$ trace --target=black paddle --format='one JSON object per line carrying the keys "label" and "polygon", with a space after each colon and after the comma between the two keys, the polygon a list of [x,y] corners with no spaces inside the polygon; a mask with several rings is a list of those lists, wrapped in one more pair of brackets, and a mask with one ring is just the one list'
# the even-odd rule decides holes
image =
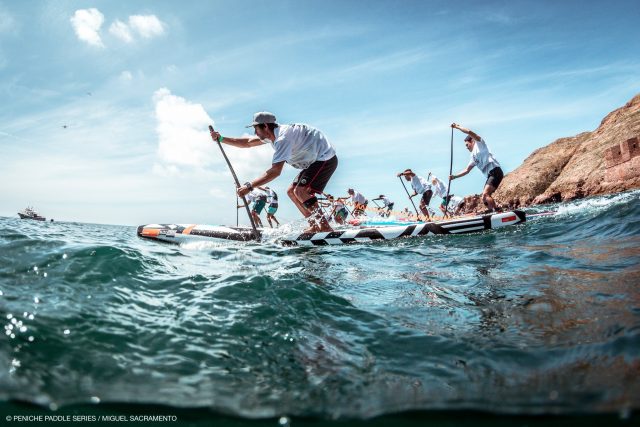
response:
{"label": "black paddle", "polygon": [[451,143],[450,164],[450,168],[449,179],[447,189],[447,194],[445,199],[445,203],[444,216],[447,217],[448,215],[448,209],[449,199],[451,180],[452,171],[453,157],[453,133],[454,129],[452,127],[451,132]]}
{"label": "black paddle", "polygon": [[[236,189],[240,188],[240,184],[236,174],[219,140],[214,139],[212,135],[212,139],[217,143],[230,170],[234,179],[236,185]],[[249,206],[244,196],[240,196],[245,206],[253,231],[253,236],[255,240],[260,240],[260,234],[257,229],[250,211]],[[210,124],[209,127],[210,132],[214,132],[214,129]]]}
{"label": "black paddle", "polygon": [[408,191],[403,181],[402,175],[400,176],[398,176],[404,189],[408,196],[413,206],[416,213],[418,219],[420,218],[420,214],[419,214],[417,209],[413,201],[411,196]]}

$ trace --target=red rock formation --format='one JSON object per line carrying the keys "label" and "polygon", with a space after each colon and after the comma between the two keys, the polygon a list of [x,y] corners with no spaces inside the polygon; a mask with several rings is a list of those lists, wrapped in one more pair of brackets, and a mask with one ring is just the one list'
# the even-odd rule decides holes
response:
{"label": "red rock formation", "polygon": [[618,145],[612,146],[605,150],[605,182],[614,183],[628,181],[632,181],[640,175],[640,142],[637,136],[629,139]]}
{"label": "red rock formation", "polygon": [[[640,94],[624,106],[608,114],[595,131],[582,133],[573,137],[561,138],[543,148],[535,150],[524,162],[521,166],[506,175],[495,195],[496,202],[504,207],[517,207],[570,200],[594,195],[615,193],[640,187]],[[482,203],[478,203],[479,196],[471,196],[466,198],[465,212],[470,212],[474,206],[478,209],[485,209]]]}

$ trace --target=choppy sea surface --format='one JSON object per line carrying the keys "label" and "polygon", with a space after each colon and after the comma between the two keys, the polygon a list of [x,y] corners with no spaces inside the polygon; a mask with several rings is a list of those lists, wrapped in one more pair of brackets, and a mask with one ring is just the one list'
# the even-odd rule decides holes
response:
{"label": "choppy sea surface", "polygon": [[[145,419],[162,425],[459,425],[554,424],[637,423],[640,398],[640,191],[546,206],[557,213],[513,227],[470,235],[438,236],[338,247],[286,248],[277,244],[278,231],[262,244],[227,242],[176,246],[138,239],[135,227],[58,222],[46,223],[0,217],[0,418],[21,416],[96,417],[104,423],[115,423],[114,415],[137,423],[136,414],[172,416],[171,420]],[[84,424],[83,418],[74,418],[74,425]]]}

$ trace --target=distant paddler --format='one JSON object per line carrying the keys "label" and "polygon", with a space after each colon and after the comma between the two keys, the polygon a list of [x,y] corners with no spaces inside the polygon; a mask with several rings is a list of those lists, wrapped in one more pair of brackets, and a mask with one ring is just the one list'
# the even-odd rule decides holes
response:
{"label": "distant paddler", "polygon": [[[253,203],[252,207],[251,212],[252,217],[257,227],[263,227],[260,217],[260,215],[266,204],[267,198],[267,194],[261,191],[254,190],[245,195],[246,200],[249,204]],[[239,205],[236,207],[240,208],[244,207],[244,205]]]}
{"label": "distant paddler", "polygon": [[[434,175],[430,174],[431,183],[434,190],[434,194],[441,198],[442,198],[439,208],[443,215],[447,215],[447,210],[451,213],[454,213],[456,211],[456,207],[459,205],[458,198],[452,194],[447,195],[447,189],[444,183],[438,178]],[[451,203],[455,200],[457,205],[451,207]],[[445,207],[449,204],[450,208],[445,210]]]}
{"label": "distant paddler", "polygon": [[258,187],[258,188],[263,191],[267,194],[267,202],[266,200],[267,205],[266,210],[267,216],[267,220],[271,228],[273,228],[272,220],[276,223],[276,226],[279,226],[280,224],[276,218],[275,214],[278,208],[278,196],[276,192],[268,186]]}
{"label": "distant paddler", "polygon": [[496,190],[500,184],[503,178],[503,172],[498,162],[489,149],[486,143],[478,134],[455,123],[450,126],[468,135],[464,139],[466,148],[471,152],[470,162],[466,168],[457,174],[450,175],[451,180],[467,175],[476,165],[487,178],[482,195],[483,202],[491,213],[496,210],[496,205],[492,195]]}
{"label": "distant paddler", "polygon": [[222,136],[219,132],[211,129],[211,136],[219,142],[242,148],[248,148],[270,143],[275,151],[270,168],[261,176],[240,186],[237,191],[239,196],[243,196],[249,193],[254,187],[263,186],[278,177],[281,173],[285,162],[301,171],[287,189],[287,194],[299,210],[308,221],[310,226],[305,232],[333,231],[318,205],[316,194],[322,193],[338,164],[338,159],[335,150],[321,131],[305,124],[278,124],[275,115],[269,112],[259,112],[254,114],[253,123],[246,127],[254,127],[255,136],[235,138]]}
{"label": "distant paddler", "polygon": [[422,177],[417,175],[410,169],[406,169],[406,170],[397,174],[398,177],[403,176],[406,181],[410,181],[414,193],[408,197],[412,198],[419,194],[421,195],[421,200],[419,206],[420,210],[428,221],[430,218],[428,207],[433,195],[433,190],[430,183]]}
{"label": "distant paddler", "polygon": [[394,205],[394,202],[393,202],[386,196],[382,194],[377,198],[371,200],[374,201],[381,201],[383,205],[378,207],[378,214],[382,217],[388,217],[393,209]]}
{"label": "distant paddler", "polygon": [[332,209],[329,216],[338,224],[344,224],[349,213],[348,209],[345,204],[345,200],[348,198],[341,197],[335,198],[331,195],[326,195],[328,201],[330,202]]}
{"label": "distant paddler", "polygon": [[355,217],[365,215],[365,210],[368,205],[368,200],[360,193],[352,188],[349,188],[347,191],[351,199],[351,201],[354,207],[351,214]]}

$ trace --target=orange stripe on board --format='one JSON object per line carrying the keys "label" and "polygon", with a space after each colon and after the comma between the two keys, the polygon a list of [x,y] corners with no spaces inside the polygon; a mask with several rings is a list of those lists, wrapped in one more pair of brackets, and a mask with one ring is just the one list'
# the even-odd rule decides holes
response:
{"label": "orange stripe on board", "polygon": [[158,236],[160,231],[159,229],[145,228],[142,231],[141,235],[144,236],[150,237],[154,237]]}
{"label": "orange stripe on board", "polygon": [[196,225],[190,225],[189,227],[185,228],[181,234],[186,235],[190,234],[193,229]]}
{"label": "orange stripe on board", "polygon": [[514,216],[505,217],[501,219],[502,223],[512,221],[517,219],[517,217],[516,215],[512,215]]}

